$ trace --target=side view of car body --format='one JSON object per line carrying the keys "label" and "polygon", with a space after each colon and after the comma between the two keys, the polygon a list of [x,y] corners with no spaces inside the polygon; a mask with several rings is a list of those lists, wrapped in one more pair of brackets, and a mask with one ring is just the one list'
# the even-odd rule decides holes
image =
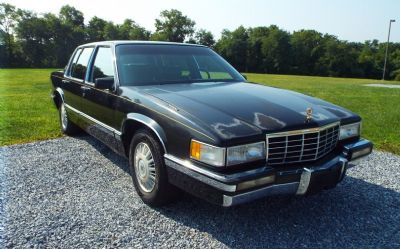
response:
{"label": "side view of car body", "polygon": [[158,206],[174,200],[182,190],[215,204],[229,206],[276,194],[295,194],[302,195],[333,187],[343,179],[348,168],[355,165],[355,160],[372,153],[372,143],[360,137],[361,118],[350,111],[322,100],[291,91],[250,83],[221,57],[209,48],[198,45],[158,42],[120,41],[108,41],[82,45],[75,50],[65,70],[52,73],[53,99],[59,111],[61,128],[65,134],[72,135],[82,129],[108,146],[117,153],[128,158],[134,185],[141,199],[149,205]]}

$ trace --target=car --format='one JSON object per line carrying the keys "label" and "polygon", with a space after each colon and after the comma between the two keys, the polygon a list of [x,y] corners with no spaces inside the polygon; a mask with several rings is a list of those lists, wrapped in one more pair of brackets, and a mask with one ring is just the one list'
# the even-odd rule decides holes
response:
{"label": "car", "polygon": [[336,186],[344,178],[347,169],[357,165],[358,159],[372,153],[373,144],[360,136],[362,119],[355,113],[317,98],[291,91],[250,82],[212,49],[201,45],[163,42],[127,41],[105,41],[82,45],[76,48],[64,70],[51,73],[52,97],[59,112],[61,131],[69,136],[83,130],[107,145],[114,151],[128,159],[134,186],[142,201],[151,206],[161,206],[176,200],[185,192],[217,205],[227,207],[274,195],[306,195],[318,193]]}

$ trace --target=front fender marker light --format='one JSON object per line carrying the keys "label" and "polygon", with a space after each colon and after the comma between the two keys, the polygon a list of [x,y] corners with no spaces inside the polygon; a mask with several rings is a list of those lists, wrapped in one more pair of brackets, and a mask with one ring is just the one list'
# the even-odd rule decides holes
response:
{"label": "front fender marker light", "polygon": [[201,148],[201,144],[196,141],[193,141],[192,139],[191,144],[191,157],[197,160],[200,160],[200,154]]}
{"label": "front fender marker light", "polygon": [[225,166],[225,148],[222,148],[203,143],[192,139],[190,149],[190,156],[191,158],[204,163],[214,166],[222,167]]}

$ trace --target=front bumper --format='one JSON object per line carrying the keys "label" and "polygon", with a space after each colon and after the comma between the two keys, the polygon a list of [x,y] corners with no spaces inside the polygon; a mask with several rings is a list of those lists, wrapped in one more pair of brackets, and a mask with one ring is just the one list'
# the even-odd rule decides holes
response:
{"label": "front bumper", "polygon": [[311,163],[304,167],[286,167],[276,168],[266,165],[257,169],[231,174],[223,174],[208,170],[193,164],[189,161],[179,159],[166,153],[165,158],[169,180],[173,184],[186,191],[194,195],[212,203],[224,206],[232,206],[268,196],[286,194],[290,195],[293,194],[302,195],[315,193],[325,189],[332,188],[344,178],[347,169],[353,166],[354,161],[371,153],[373,145],[368,140],[360,139],[359,141],[342,146],[341,152],[332,155],[321,162],[315,163]]}

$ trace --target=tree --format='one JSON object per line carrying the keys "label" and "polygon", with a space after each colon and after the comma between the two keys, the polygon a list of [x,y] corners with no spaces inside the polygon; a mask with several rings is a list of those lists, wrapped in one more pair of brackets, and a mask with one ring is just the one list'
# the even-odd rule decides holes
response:
{"label": "tree", "polygon": [[12,33],[17,23],[19,17],[17,9],[12,5],[4,3],[0,3],[0,29],[1,33],[0,36],[1,40],[0,41],[2,45],[2,65],[4,62],[4,66],[11,66],[12,64],[14,45],[14,38]]}
{"label": "tree", "polygon": [[193,35],[194,31],[195,22],[190,19],[179,11],[175,9],[165,10],[160,13],[160,18],[155,20],[156,31],[152,38],[153,40],[157,39],[174,42],[184,42],[186,38]]}
{"label": "tree", "polygon": [[293,56],[292,71],[297,74],[316,74],[315,65],[321,55],[322,55],[323,51],[322,34],[314,30],[299,30],[301,31],[296,31],[291,35],[290,42],[292,48]]}
{"label": "tree", "polygon": [[78,28],[78,27],[83,28],[84,26],[84,17],[82,12],[73,7],[69,5],[65,5],[61,7],[59,14],[61,20],[65,23]]}
{"label": "tree", "polygon": [[117,25],[116,25],[112,22],[107,22],[104,28],[104,36],[105,40],[118,40],[119,38],[119,29]]}
{"label": "tree", "polygon": [[265,72],[266,70],[263,65],[263,59],[262,48],[263,38],[268,36],[270,29],[267,27],[257,27],[253,28],[249,28],[248,31],[248,37],[249,35],[247,49],[248,50],[247,55],[247,61],[246,61],[248,69],[252,72],[256,72],[261,73]]}
{"label": "tree", "polygon": [[66,5],[61,8],[59,15],[61,25],[60,33],[61,31],[64,38],[59,45],[65,47],[61,54],[57,55],[62,59],[59,60],[62,65],[65,65],[68,61],[68,59],[76,47],[84,43],[85,43],[86,34],[85,32],[84,17],[82,12],[68,5]]}
{"label": "tree", "polygon": [[148,31],[144,28],[140,26],[134,21],[130,19],[125,19],[123,23],[119,28],[120,35],[120,39],[129,40],[149,40],[150,36],[150,31]]}
{"label": "tree", "polygon": [[291,57],[290,34],[288,32],[281,30],[275,25],[270,25],[268,35],[262,39],[262,44],[261,49],[263,57],[263,65],[265,72],[275,73],[279,73],[283,74],[288,73],[291,63],[292,58]]}
{"label": "tree", "polygon": [[86,26],[86,30],[87,36],[88,41],[93,42],[97,41],[101,41],[105,40],[105,27],[107,23],[106,21],[102,19],[95,16],[89,21],[87,28]]}
{"label": "tree", "polygon": [[213,47],[215,44],[215,42],[213,34],[209,31],[203,30],[205,29],[201,29],[197,31],[195,35],[195,43],[198,44],[204,45],[209,47]]}
{"label": "tree", "polygon": [[43,62],[50,57],[48,57],[49,52],[46,49],[47,42],[51,39],[51,37],[48,26],[44,18],[39,17],[33,14],[26,13],[21,19],[18,24],[16,28],[16,33],[25,56],[25,62],[29,65],[33,67],[41,67],[48,66]]}
{"label": "tree", "polygon": [[221,39],[217,43],[215,47],[217,52],[219,53],[226,59],[238,70],[247,72],[248,70],[246,62],[247,60],[248,33],[242,25],[232,32],[228,30],[223,30],[221,35]]}

